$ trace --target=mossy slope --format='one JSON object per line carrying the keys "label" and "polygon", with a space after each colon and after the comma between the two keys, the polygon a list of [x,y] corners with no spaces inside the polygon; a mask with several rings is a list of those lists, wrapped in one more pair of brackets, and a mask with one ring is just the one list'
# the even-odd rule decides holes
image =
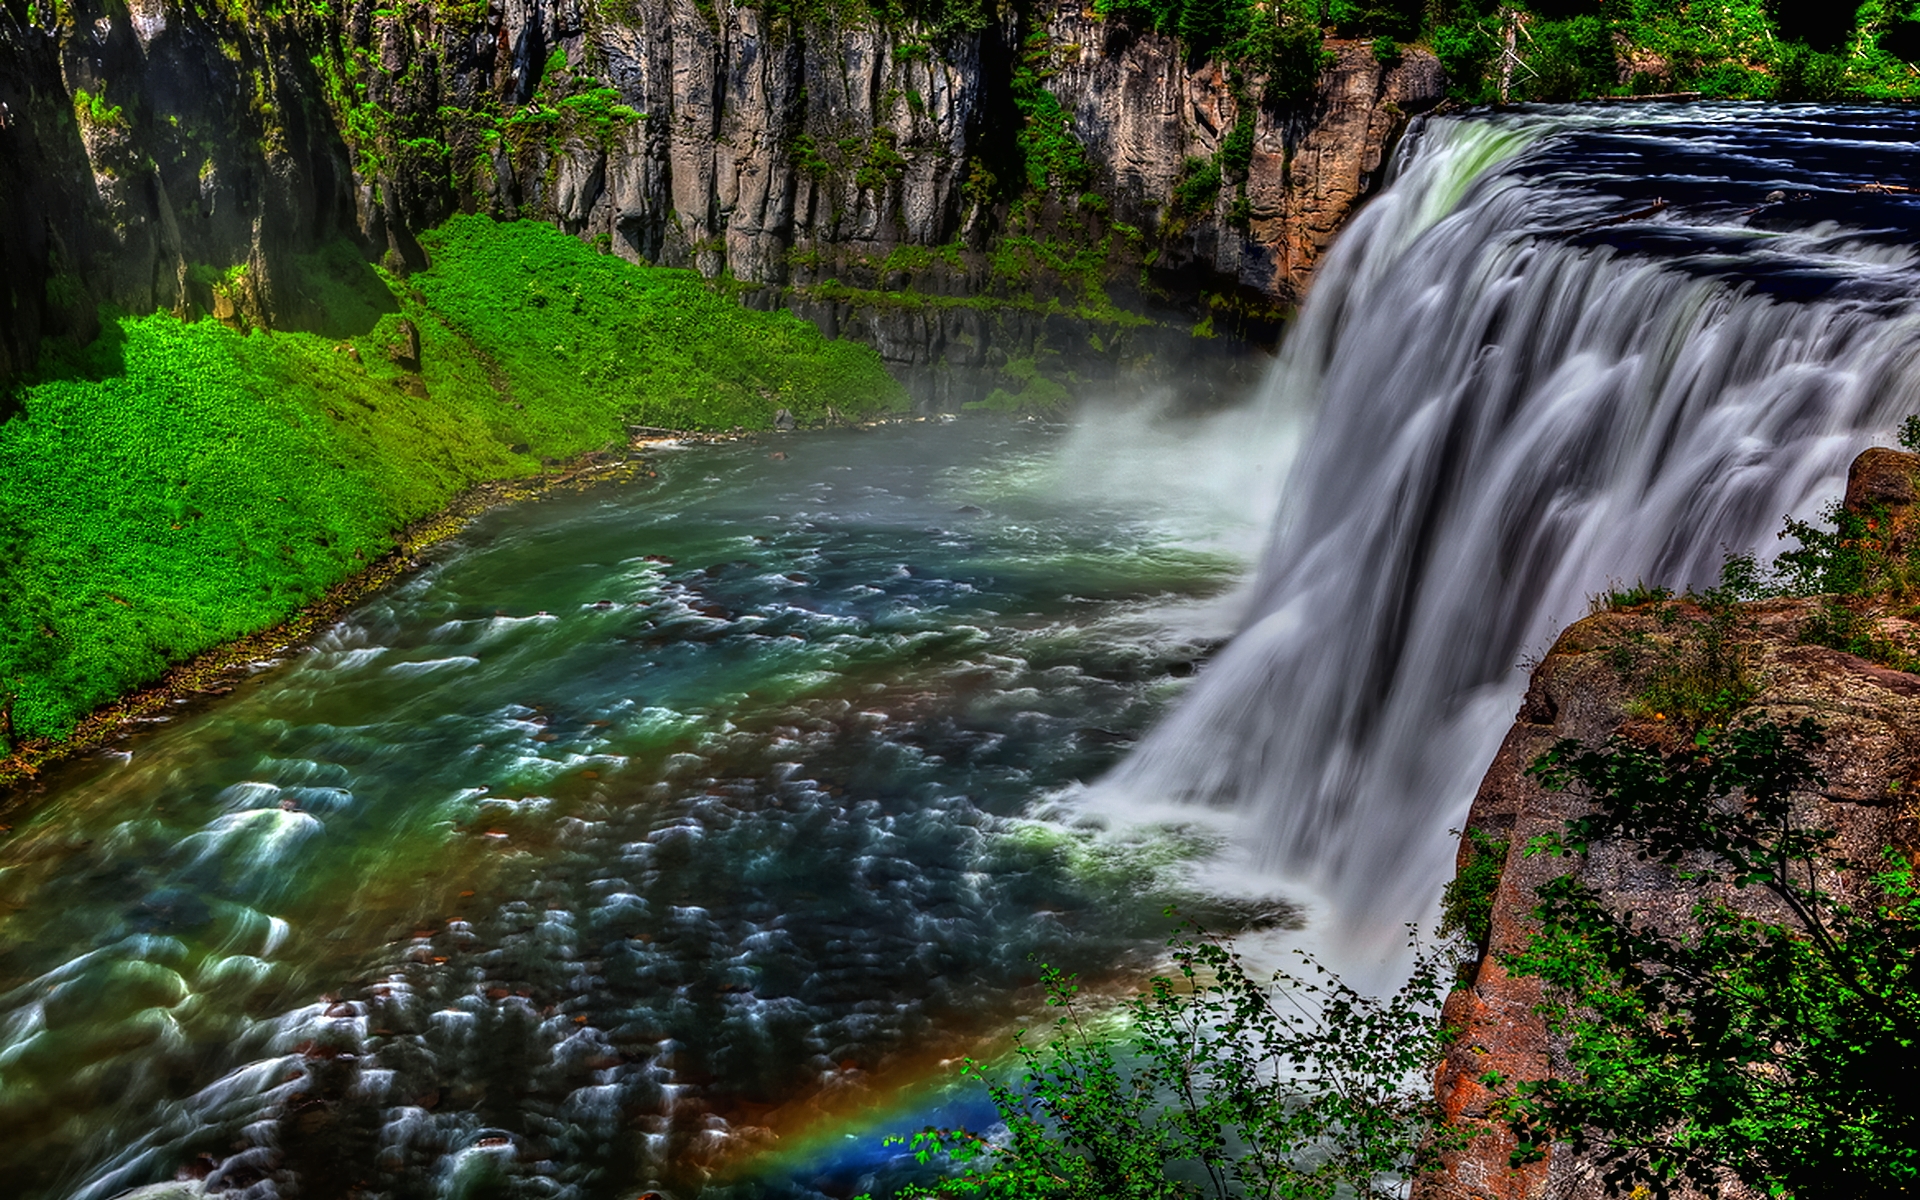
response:
{"label": "mossy slope", "polygon": [[[396,532],[477,482],[539,473],[543,463],[623,441],[626,421],[688,429],[768,428],[782,406],[804,423],[832,415],[861,417],[904,406],[904,397],[869,348],[828,341],[791,315],[748,312],[712,291],[692,272],[636,267],[602,255],[544,225],[459,217],[426,239],[433,266],[405,280],[384,279],[349,254],[315,257],[304,283],[352,336],[237,332],[213,321],[119,317],[84,351],[49,352],[38,376],[16,397],[24,411],[0,426],[0,697],[17,692],[13,718],[18,738],[59,737],[89,710],[156,677],[172,662],[279,621],[392,546]],[[409,321],[421,342],[418,372],[393,359],[410,353]]]}

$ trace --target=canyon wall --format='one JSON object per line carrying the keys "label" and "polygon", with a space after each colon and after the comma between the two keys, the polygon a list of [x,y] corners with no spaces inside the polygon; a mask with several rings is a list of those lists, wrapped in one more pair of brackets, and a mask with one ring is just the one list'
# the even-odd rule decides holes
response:
{"label": "canyon wall", "polygon": [[[832,332],[868,340],[936,406],[978,392],[950,381],[983,366],[1016,397],[1054,381],[1179,369],[1189,354],[1272,337],[1339,223],[1370,190],[1406,117],[1441,100],[1445,81],[1432,57],[1412,49],[1383,64],[1364,43],[1333,43],[1316,91],[1298,102],[1260,103],[1258,80],[1185,54],[1176,40],[1058,2],[998,11],[979,28],[952,30],[842,11],[687,0],[526,0],[225,4],[210,0],[35,0],[0,11],[0,375],[30,366],[43,336],[91,337],[98,303],[280,328],[325,328],[329,272],[315,255],[342,240],[399,272],[424,261],[415,235],[461,210],[539,219],[629,259],[696,268],[757,307],[789,306]],[[1210,191],[1192,177],[1221,169],[1223,140],[1251,114],[1252,156]]]}

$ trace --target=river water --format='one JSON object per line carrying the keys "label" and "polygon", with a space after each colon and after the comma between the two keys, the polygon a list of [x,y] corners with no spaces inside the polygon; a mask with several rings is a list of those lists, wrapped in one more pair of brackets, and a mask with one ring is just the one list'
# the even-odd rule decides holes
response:
{"label": "river water", "polygon": [[1203,846],[1177,830],[1107,836],[1022,817],[1050,795],[1108,770],[1233,626],[1226,597],[1258,539],[1248,499],[1260,470],[1174,487],[1151,476],[1192,465],[1147,452],[1141,427],[1122,446],[1026,422],[966,422],[654,451],[649,477],[499,510],[292,660],[103,761],[72,768],[18,814],[0,856],[0,1165],[19,1195],[103,1197],[185,1173],[193,1188],[261,1195],[573,1195],[813,1193],[846,1165],[819,1146],[902,1106],[1031,1005],[1040,960],[1100,975],[1126,969],[1167,934],[1166,903],[1196,901],[1179,868]]}
{"label": "river water", "polygon": [[13,812],[0,862],[0,1170],[19,1196],[103,1200],[141,1186],[157,1197],[845,1197],[897,1181],[902,1161],[876,1141],[940,1113],[978,1119],[978,1100],[941,1091],[958,1055],[989,1051],[1031,1010],[1040,961],[1124,988],[1152,964],[1171,902],[1219,927],[1284,926],[1304,912],[1321,945],[1359,965],[1431,909],[1457,824],[1525,686],[1519,665],[1611,582],[1711,583],[1724,550],[1768,548],[1780,520],[1837,493],[1852,454],[1920,406],[1916,242],[1920,117],[1893,110],[1704,106],[1522,111],[1427,122],[1405,142],[1392,185],[1341,235],[1263,393],[1235,412],[1183,422],[1094,409],[1073,428],[973,420],[655,451],[652,476],[497,511],[304,652],[99,760],[70,766]]}

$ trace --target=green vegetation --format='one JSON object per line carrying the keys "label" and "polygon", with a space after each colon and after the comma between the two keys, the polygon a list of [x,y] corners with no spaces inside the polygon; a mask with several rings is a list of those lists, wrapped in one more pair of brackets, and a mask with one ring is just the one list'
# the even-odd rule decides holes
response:
{"label": "green vegetation", "polygon": [[[1456,98],[1473,103],[1499,99],[1504,75],[1511,100],[1554,101],[1690,90],[1710,97],[1797,100],[1913,98],[1920,93],[1920,7],[1909,0],[1823,7],[1806,0],[1738,0],[1706,7],[1688,0],[1639,0],[1602,4],[1586,0],[1535,0],[1506,6],[1495,0],[1448,0],[1429,10],[1420,33],[1447,69]],[[1340,23],[1345,31],[1405,39],[1405,16],[1395,14]],[[1503,47],[1511,43],[1515,58],[1506,63]]]}
{"label": "green vegetation", "polygon": [[1667,604],[1657,610],[1662,624],[1674,631],[1657,652],[1645,687],[1629,706],[1630,715],[1675,721],[1690,728],[1722,721],[1747,706],[1758,693],[1759,686],[1751,671],[1747,646],[1742,637],[1744,621],[1739,589],[1731,580],[1737,580],[1741,569],[1736,564],[1723,573],[1723,585],[1693,598],[1704,614],[1681,623],[1679,606]]}
{"label": "green vegetation", "polygon": [[[1270,4],[1244,0],[1095,0],[1094,11],[1107,20],[1121,20],[1180,40],[1193,63],[1215,58],[1229,68],[1237,88],[1245,89],[1252,75],[1264,80],[1263,90],[1250,96],[1255,102],[1290,103],[1305,97],[1329,59],[1323,49],[1323,24],[1329,19],[1339,22],[1340,2],[1335,0],[1332,12],[1311,0],[1286,0]],[[1410,39],[1417,31],[1417,21],[1405,33]]]}
{"label": "green vegetation", "polygon": [[1466,832],[1467,860],[1442,892],[1440,933],[1444,936],[1457,936],[1469,945],[1484,948],[1489,940],[1494,897],[1502,875],[1510,841],[1478,829]]}
{"label": "green vegetation", "polygon": [[[17,391],[22,411],[0,431],[0,694],[19,692],[12,719],[21,738],[58,737],[90,709],[155,677],[171,662],[278,621],[390,547],[398,528],[441,509],[456,492],[485,479],[537,474],[542,463],[623,442],[625,421],[688,429],[768,428],[781,407],[804,423],[887,412],[905,400],[869,348],[825,341],[803,320],[743,310],[691,272],[629,266],[542,225],[460,217],[424,239],[434,265],[405,281],[380,277],[346,246],[303,260],[302,291],[328,311],[328,335],[237,332],[211,320],[110,316],[100,339],[80,350],[49,342],[38,374]],[[407,369],[415,336],[420,346],[418,372]]]}
{"label": "green vegetation", "polygon": [[121,106],[108,104],[103,93],[90,93],[84,89],[77,89],[73,96],[75,115],[82,124],[96,128],[122,127],[126,124]]}
{"label": "green vegetation", "polygon": [[1046,192],[1051,186],[1070,194],[1082,192],[1093,181],[1094,169],[1083,148],[1071,132],[1069,115],[1044,84],[1054,73],[1051,43],[1043,31],[1027,37],[1011,77],[1012,97],[1024,121],[1016,137],[1026,185],[1033,192]]}
{"label": "green vegetation", "polygon": [[1064,406],[1071,397],[1069,389],[1042,373],[1036,357],[1010,360],[1001,371],[1011,380],[1021,385],[1017,393],[996,387],[983,400],[966,404],[967,408],[1006,412],[1051,412]]}
{"label": "green vegetation", "polygon": [[[1909,861],[1891,852],[1878,866],[1844,859],[1834,831],[1808,822],[1806,800],[1824,785],[1811,757],[1825,736],[1810,719],[1786,726],[1764,720],[1701,733],[1675,750],[1650,747],[1618,735],[1598,750],[1563,740],[1529,768],[1547,789],[1578,792],[1591,807],[1527,848],[1527,855],[1584,856],[1601,847],[1672,876],[1673,891],[1698,897],[1685,915],[1659,920],[1620,907],[1572,873],[1538,886],[1529,943],[1500,964],[1544,985],[1542,1013],[1567,1046],[1566,1065],[1553,1080],[1481,1079],[1497,1096],[1492,1114],[1516,1135],[1516,1169],[1563,1142],[1595,1158],[1608,1194],[1661,1199],[1691,1187],[1712,1194],[1729,1174],[1758,1194],[1802,1200],[1906,1194],[1920,1183],[1920,1103],[1908,1083],[1920,1060],[1920,896]],[[1406,1182],[1470,1140],[1470,1130],[1447,1127],[1427,1087],[1453,1035],[1438,1018],[1455,949],[1420,952],[1410,982],[1388,998],[1363,997],[1308,959],[1308,972],[1255,980],[1230,948],[1205,936],[1172,941],[1175,973],[1115,1007],[1089,1003],[1072,977],[1042,968],[1048,1004],[1060,1013],[1038,1045],[1017,1035],[1018,1078],[1010,1081],[970,1060],[965,1072],[986,1086],[1005,1129],[991,1140],[968,1130],[928,1128],[911,1139],[922,1163],[940,1163],[945,1178],[902,1196],[1173,1200],[1177,1197],[1379,1197],[1404,1194]],[[1445,898],[1449,926],[1483,943],[1506,842],[1476,833],[1467,864]]]}
{"label": "green vegetation", "polygon": [[[1662,928],[1617,906],[1570,874],[1540,887],[1536,936],[1507,966],[1546,983],[1548,1023],[1569,1040],[1570,1078],[1513,1083],[1503,1108],[1520,1139],[1515,1164],[1537,1158],[1556,1140],[1598,1152],[1610,1194],[1664,1197],[1683,1184],[1717,1193],[1719,1172],[1728,1171],[1757,1193],[1801,1200],[1908,1194],[1920,1183],[1920,1101],[1909,1084],[1920,1057],[1920,896],[1909,861],[1890,852],[1879,868],[1843,859],[1834,830],[1809,825],[1800,799],[1823,783],[1809,756],[1824,734],[1810,719],[1788,727],[1764,721],[1709,735],[1668,753],[1616,738],[1600,750],[1563,742],[1534,765],[1533,772],[1550,789],[1579,791],[1595,809],[1529,847],[1529,852],[1579,857],[1604,840],[1670,872],[1676,885],[1707,887],[1681,928]],[[1841,895],[1834,880],[1844,868],[1866,883]],[[1764,897],[1740,912],[1727,899],[1746,892]]]}
{"label": "green vegetation", "polygon": [[1048,1005],[1061,1013],[1041,1045],[1017,1039],[1020,1079],[1009,1085],[972,1060],[965,1070],[987,1086],[1007,1133],[995,1142],[967,1130],[926,1129],[912,1139],[923,1163],[942,1156],[956,1172],[936,1187],[911,1189],[902,1195],[1003,1197],[1007,1200],[1173,1200],[1177,1197],[1279,1197],[1374,1200],[1403,1194],[1406,1177],[1431,1169],[1459,1139],[1443,1128],[1429,1080],[1448,1039],[1437,1021],[1450,957],[1434,950],[1419,954],[1412,981],[1384,1001],[1354,991],[1308,957],[1305,972],[1255,979],[1231,948],[1203,935],[1172,941],[1175,976],[1155,978],[1148,989],[1107,1014],[1085,1001],[1074,978],[1043,967]]}
{"label": "green vegetation", "polygon": [[[1662,625],[1675,632],[1657,645],[1644,633],[1629,633],[1606,650],[1623,680],[1640,674],[1645,684],[1629,710],[1636,716],[1697,726],[1721,721],[1745,706],[1758,691],[1745,653],[1743,602],[1775,597],[1806,597],[1816,601],[1798,634],[1803,642],[1841,650],[1899,670],[1920,671],[1920,646],[1910,634],[1890,632],[1883,618],[1890,614],[1910,619],[1920,612],[1912,603],[1920,584],[1920,544],[1907,519],[1882,507],[1865,512],[1849,511],[1838,499],[1824,506],[1814,522],[1788,517],[1779,536],[1794,545],[1765,564],[1748,554],[1728,556],[1718,586],[1677,604],[1669,590],[1640,583],[1595,599],[1595,609],[1621,610],[1654,606]],[[1900,436],[1909,449],[1920,443],[1920,417],[1909,417]],[[1703,615],[1682,620],[1682,612],[1697,609]]]}

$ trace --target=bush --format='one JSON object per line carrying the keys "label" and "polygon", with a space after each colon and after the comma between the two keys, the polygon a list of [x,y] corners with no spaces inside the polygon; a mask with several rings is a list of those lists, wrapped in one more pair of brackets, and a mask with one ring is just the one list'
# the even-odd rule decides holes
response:
{"label": "bush", "polygon": [[1450,93],[1457,99],[1470,103],[1482,102],[1492,97],[1491,68],[1500,50],[1497,21],[1490,18],[1468,18],[1436,27],[1430,37],[1430,44],[1448,78]]}
{"label": "bush", "polygon": [[1296,104],[1314,93],[1321,72],[1334,61],[1334,56],[1324,48],[1324,39],[1317,18],[1303,11],[1300,5],[1276,3],[1270,6],[1252,6],[1243,36],[1227,48],[1226,57],[1265,79],[1262,99],[1271,105]]}
{"label": "bush", "polygon": [[1833,100],[1848,92],[1847,62],[1838,55],[1812,49],[1803,43],[1787,43],[1782,46],[1774,65],[1775,97],[1782,100]]}
{"label": "bush", "polygon": [[[1501,1107],[1520,1141],[1514,1164],[1540,1158],[1555,1140],[1596,1154],[1611,1194],[1665,1196],[1681,1185],[1718,1195],[1724,1170],[1758,1193],[1800,1200],[1907,1194],[1920,1182],[1920,1096],[1910,1085],[1920,1067],[1920,898],[1909,862],[1892,853],[1854,902],[1832,891],[1837,871],[1871,869],[1841,857],[1834,831],[1805,824],[1798,798],[1823,783],[1809,756],[1824,735],[1810,719],[1788,727],[1766,721],[1697,739],[1669,753],[1616,738],[1598,750],[1563,741],[1531,769],[1552,790],[1579,790],[1594,810],[1531,846],[1528,852],[1579,857],[1605,839],[1672,873],[1675,888],[1706,887],[1681,930],[1656,928],[1569,874],[1540,887],[1536,937],[1506,966],[1545,982],[1549,1025],[1567,1039],[1570,1077],[1513,1084]],[[1766,894],[1746,913],[1722,897],[1752,891]]]}
{"label": "bush", "polygon": [[1344,37],[1383,36],[1403,42],[1411,42],[1419,36],[1423,22],[1425,4],[1420,0],[1328,0],[1325,10],[1329,21]]}
{"label": "bush", "polygon": [[1489,940],[1494,897],[1503,872],[1509,841],[1480,830],[1468,830],[1464,836],[1468,849],[1468,860],[1442,892],[1440,933],[1444,936],[1458,936],[1471,946],[1484,947]]}
{"label": "bush", "polygon": [[1183,162],[1180,176],[1173,186],[1173,215],[1190,217],[1204,214],[1211,209],[1221,187],[1222,173],[1218,158],[1187,157]]}
{"label": "bush", "polygon": [[1516,72],[1514,91],[1528,100],[1563,101],[1610,94],[1617,86],[1617,68],[1611,30],[1603,17],[1588,15],[1557,21],[1535,21],[1528,29],[1531,48],[1523,57],[1529,72]]}
{"label": "bush", "polygon": [[1305,972],[1255,980],[1230,947],[1202,935],[1172,941],[1176,972],[1122,1005],[1123,1027],[1101,1021],[1070,976],[1042,968],[1048,1005],[1061,1013],[1043,1044],[1018,1039],[1019,1083],[1001,1083],[969,1059],[965,1071],[986,1084],[1006,1132],[992,1141],[970,1131],[928,1128],[912,1139],[922,1162],[943,1158],[957,1173],[936,1187],[908,1189],[907,1196],[980,1196],[1024,1200],[1165,1200],[1196,1196],[1386,1197],[1402,1195],[1407,1177],[1431,1170],[1460,1139],[1445,1130],[1429,1081],[1448,1040],[1438,1020],[1452,956],[1432,949],[1418,954],[1410,983],[1383,1001],[1355,992],[1305,955]]}

